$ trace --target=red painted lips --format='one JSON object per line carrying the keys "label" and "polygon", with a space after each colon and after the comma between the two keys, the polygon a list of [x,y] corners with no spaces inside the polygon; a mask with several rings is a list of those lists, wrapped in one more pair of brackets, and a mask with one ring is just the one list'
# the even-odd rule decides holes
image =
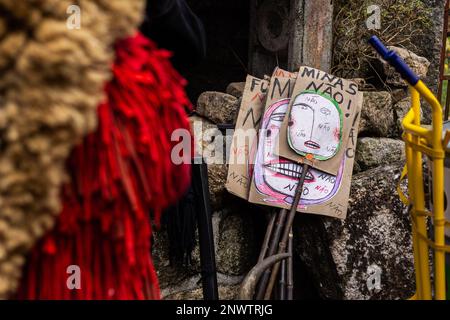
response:
{"label": "red painted lips", "polygon": [[309,148],[314,149],[319,149],[320,147],[321,146],[317,143],[311,140],[307,140],[309,141],[304,142],[304,145]]}

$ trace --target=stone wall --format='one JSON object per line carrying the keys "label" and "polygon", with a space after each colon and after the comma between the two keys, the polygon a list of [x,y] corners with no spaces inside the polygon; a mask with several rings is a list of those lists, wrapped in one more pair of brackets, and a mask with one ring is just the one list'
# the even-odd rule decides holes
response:
{"label": "stone wall", "polygon": [[[208,164],[208,171],[211,205],[213,212],[213,227],[215,239],[216,259],[218,273],[219,293],[221,299],[234,299],[243,278],[252,266],[257,257],[261,240],[257,235],[258,227],[265,216],[260,210],[240,199],[228,193],[225,188],[227,173],[227,164]],[[186,267],[180,266],[173,266],[169,265],[168,241],[165,229],[155,234],[154,262],[158,272],[163,299],[202,299],[202,294],[200,278],[200,261],[198,243],[194,250],[191,265]],[[196,140],[196,149],[200,143],[205,147],[214,141],[215,137],[220,134],[217,124],[234,123],[239,108],[243,87],[243,83],[233,83],[227,89],[228,93],[214,92],[205,92],[200,95],[197,104],[197,114],[190,117]],[[225,155],[226,140],[219,142],[222,146]]]}
{"label": "stone wall", "polygon": [[[406,299],[414,293],[414,275],[409,216],[405,206],[399,200],[396,189],[405,159],[404,144],[400,139],[402,118],[410,106],[406,85],[388,66],[379,61],[389,86],[380,91],[365,83],[363,79],[355,79],[363,93],[364,97],[348,214],[346,221],[313,215],[298,215],[294,224],[295,250],[294,262],[295,268],[294,281],[303,284],[295,288],[295,298],[350,299]],[[213,216],[220,297],[224,299],[232,299],[236,297],[240,282],[256,261],[263,235],[268,210],[248,203],[228,193],[224,186],[227,174],[227,165],[210,164],[208,168],[211,200],[214,212]],[[196,113],[191,118],[197,139],[196,144],[214,142],[222,124],[234,124],[239,107],[244,83],[231,83],[225,92],[204,92],[198,99]],[[198,249],[195,249],[192,266],[184,268],[168,266],[164,231],[156,235],[155,261],[159,272],[163,296],[167,299],[202,299]],[[403,49],[392,48],[404,57],[417,73],[425,78],[429,65],[428,60]],[[424,118],[429,118],[428,114],[424,111]],[[218,143],[225,144],[227,139]]]}
{"label": "stone wall", "polygon": [[[334,51],[332,72],[342,77],[362,77],[373,83],[380,85],[386,80],[382,74],[378,74],[377,61],[373,49],[368,45],[367,40],[371,35],[376,35],[388,45],[398,46],[412,51],[428,59],[431,65],[429,75],[424,79],[434,92],[437,92],[439,74],[440,52],[442,45],[443,15],[446,0],[357,0],[353,1],[341,0],[334,0],[334,34],[333,43]],[[380,26],[372,25],[372,29],[367,28],[368,17],[374,17],[373,12],[367,13],[368,7],[374,5],[378,6],[380,10]]]}
{"label": "stone wall", "polygon": [[[298,254],[312,272],[320,297],[327,299],[406,299],[412,296],[415,290],[410,218],[406,208],[399,199],[396,190],[401,172],[405,161],[404,144],[400,138],[402,130],[401,121],[410,106],[406,85],[388,65],[378,62],[388,85],[381,90],[365,85],[363,81],[357,79],[364,96],[356,155],[347,217],[345,221],[330,218],[312,217],[297,225]],[[429,65],[428,60],[404,49],[390,47],[400,54],[421,77],[426,77]],[[429,118],[429,113],[424,109],[423,118]],[[321,232],[326,234],[318,236]]]}

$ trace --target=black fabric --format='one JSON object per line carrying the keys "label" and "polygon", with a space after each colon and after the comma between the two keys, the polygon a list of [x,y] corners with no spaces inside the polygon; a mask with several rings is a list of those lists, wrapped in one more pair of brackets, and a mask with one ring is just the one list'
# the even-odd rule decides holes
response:
{"label": "black fabric", "polygon": [[141,28],[141,32],[148,37],[156,42],[160,47],[168,49],[174,53],[173,63],[177,69],[182,69],[191,66],[205,58],[206,54],[206,38],[203,25],[199,18],[195,15],[184,0],[147,0],[146,18]]}
{"label": "black fabric", "polygon": [[191,262],[191,255],[196,243],[195,235],[197,227],[197,217],[196,213],[197,209],[197,203],[195,193],[192,187],[191,187],[185,196],[175,205],[164,211],[163,218],[163,223],[167,229],[169,244],[169,254],[170,264],[173,266],[189,266]]}
{"label": "black fabric", "polygon": [[[170,50],[173,54],[172,63],[183,75],[183,71],[204,59],[206,55],[206,40],[205,31],[202,22],[192,11],[184,0],[147,0],[146,17],[140,29],[144,35],[157,43],[159,47]],[[191,261],[191,255],[196,243],[195,235],[197,228],[196,210],[199,203],[192,186],[185,196],[179,202],[164,211],[162,223],[166,228],[169,240],[169,247],[170,263],[175,266],[184,265],[189,265]]]}

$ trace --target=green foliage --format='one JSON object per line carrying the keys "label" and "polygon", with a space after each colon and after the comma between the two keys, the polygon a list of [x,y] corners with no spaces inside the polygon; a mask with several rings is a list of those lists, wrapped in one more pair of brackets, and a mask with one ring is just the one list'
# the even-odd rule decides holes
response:
{"label": "green foliage", "polygon": [[[366,42],[371,35],[376,35],[386,44],[405,48],[423,56],[422,50],[417,45],[432,25],[431,17],[431,10],[420,0],[358,0],[354,1],[342,0],[335,0],[334,35],[333,73],[346,78],[362,76],[374,71],[371,64],[376,55],[371,47]],[[366,21],[369,16],[366,8],[371,5],[378,5],[381,10],[381,28],[377,30],[369,30],[366,25]]]}

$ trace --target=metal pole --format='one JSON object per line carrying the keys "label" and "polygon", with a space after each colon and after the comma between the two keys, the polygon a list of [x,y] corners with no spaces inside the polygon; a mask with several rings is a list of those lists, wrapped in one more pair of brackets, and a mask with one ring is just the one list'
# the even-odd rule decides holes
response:
{"label": "metal pole", "polygon": [[199,236],[200,262],[201,266],[202,282],[204,300],[219,300],[218,290],[216,264],[215,257],[215,250],[212,223],[209,193],[207,167],[202,158],[201,161],[194,161],[193,168],[193,187],[197,197],[197,216]]}
{"label": "metal pole", "polygon": [[259,263],[264,260],[264,259],[269,248],[269,243],[272,233],[273,227],[275,223],[276,214],[274,213],[269,214],[271,215],[266,231],[266,233],[263,242],[258,260],[258,264]]}
{"label": "metal pole", "polygon": [[287,288],[286,299],[289,300],[293,300],[293,232],[291,227],[291,230],[289,234],[288,251],[290,255],[290,256],[287,260]]}
{"label": "metal pole", "polygon": [[[285,253],[287,244],[289,239],[289,235],[296,213],[298,204],[299,204],[303,191],[303,187],[307,171],[309,170],[309,165],[303,164],[301,177],[297,186],[293,203],[288,216],[280,243],[279,244],[278,254]],[[277,277],[280,266],[280,263],[276,263],[273,267],[268,286],[267,286],[264,298],[265,300],[269,300]]]}
{"label": "metal pole", "polygon": [[[287,214],[287,209],[281,209],[277,217],[275,229],[273,233],[269,248],[266,257],[270,257],[270,256],[274,255],[278,247],[279,242],[282,230]],[[265,270],[262,276],[257,288],[256,299],[261,301],[264,297],[264,296],[271,272],[270,268]]]}

